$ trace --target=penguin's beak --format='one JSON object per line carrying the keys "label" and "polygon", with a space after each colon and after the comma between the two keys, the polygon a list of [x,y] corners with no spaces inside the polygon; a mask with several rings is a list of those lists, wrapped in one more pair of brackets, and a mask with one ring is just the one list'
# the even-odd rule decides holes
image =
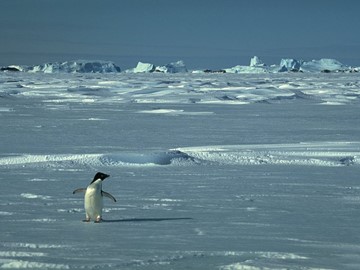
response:
{"label": "penguin's beak", "polygon": [[107,178],[111,176],[107,174],[104,174],[104,179],[102,180],[104,180]]}

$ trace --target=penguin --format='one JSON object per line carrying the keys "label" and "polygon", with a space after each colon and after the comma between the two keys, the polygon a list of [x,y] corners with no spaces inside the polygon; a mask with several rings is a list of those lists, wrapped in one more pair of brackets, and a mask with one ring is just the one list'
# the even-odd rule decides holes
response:
{"label": "penguin", "polygon": [[86,214],[86,218],[83,222],[90,222],[90,220],[94,220],[95,223],[98,223],[102,221],[103,197],[107,197],[116,202],[116,199],[111,194],[106,192],[102,190],[102,181],[109,177],[110,175],[101,172],[97,172],[94,177],[92,181],[87,188],[80,188],[73,191],[73,195],[74,194],[82,192],[85,192],[84,201],[84,206]]}

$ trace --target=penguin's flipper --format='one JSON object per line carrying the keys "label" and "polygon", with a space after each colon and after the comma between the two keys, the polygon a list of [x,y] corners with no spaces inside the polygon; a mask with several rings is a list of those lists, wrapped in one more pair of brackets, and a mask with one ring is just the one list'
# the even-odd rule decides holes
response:
{"label": "penguin's flipper", "polygon": [[116,202],[116,200],[110,193],[103,191],[101,191],[102,196],[108,197],[109,198],[115,202]]}
{"label": "penguin's flipper", "polygon": [[73,194],[74,194],[82,192],[86,192],[86,188],[79,188],[75,190],[74,189]]}

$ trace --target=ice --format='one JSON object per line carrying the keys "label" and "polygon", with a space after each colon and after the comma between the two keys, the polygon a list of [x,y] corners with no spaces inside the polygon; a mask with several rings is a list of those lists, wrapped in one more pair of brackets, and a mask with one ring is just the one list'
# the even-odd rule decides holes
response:
{"label": "ice", "polygon": [[138,63],[136,67],[137,68],[134,68],[133,72],[136,73],[147,73],[154,72],[155,70],[155,66],[153,64],[147,63],[138,62]]}
{"label": "ice", "polygon": [[262,66],[248,66],[238,65],[231,68],[228,68],[224,69],[226,73],[262,73],[266,73],[268,69]]}
{"label": "ice", "polygon": [[[0,114],[2,129],[0,136],[0,268],[5,269],[291,269],[360,269],[359,211],[360,201],[359,170],[360,166],[359,77],[356,73],[271,72],[279,67],[263,66],[254,60],[257,68],[267,71],[258,74],[166,73],[56,73],[0,72]],[[103,189],[116,197],[118,202],[104,201],[103,222],[99,224],[81,222],[85,217],[83,197],[71,194],[74,189],[87,186],[98,170],[112,175],[103,182]],[[333,61],[321,61],[321,69],[326,64],[336,65]]]}
{"label": "ice", "polygon": [[266,66],[266,65],[259,57],[255,56],[252,59],[251,57],[250,63],[250,67],[259,66]]}
{"label": "ice", "polygon": [[339,71],[349,69],[349,68],[338,61],[334,59],[322,59],[318,60],[314,60],[302,63],[300,70],[307,72],[313,72],[332,71]]}
{"label": "ice", "polygon": [[154,72],[161,73],[187,73],[188,71],[185,64],[182,60],[178,60],[180,61],[170,63],[164,66],[155,66],[154,64],[148,63],[138,62],[137,66],[135,68],[124,71],[127,73],[150,73]]}
{"label": "ice", "polygon": [[[281,59],[280,64],[266,65],[258,56],[254,56],[250,60],[249,66],[241,65],[237,65],[233,67],[216,70],[207,69],[203,70],[191,70],[191,72],[196,74],[211,73],[239,73],[246,74],[292,72],[321,73],[339,72],[354,73],[359,72],[359,67],[351,67],[342,63],[335,59],[324,58],[319,60],[315,59],[308,61],[289,58]],[[17,71],[35,73],[37,72],[46,73],[117,73],[121,71],[120,67],[109,61],[76,60],[72,61],[48,63],[32,66],[26,66],[12,65],[5,67],[0,67],[0,71],[7,73],[11,73]],[[138,62],[137,66],[133,68],[125,70],[124,73],[151,73],[155,72],[162,73],[186,73],[189,71],[184,62],[181,60],[161,66],[157,66],[151,63]]]}
{"label": "ice", "polygon": [[71,268],[67,265],[60,264],[42,263],[34,262],[30,261],[18,260],[9,260],[4,262],[1,267],[3,269],[69,269]]}
{"label": "ice", "polygon": [[156,68],[157,71],[167,73],[185,73],[188,71],[186,66],[184,62],[182,60],[178,60],[180,61],[170,63],[164,66],[160,66]]}
{"label": "ice", "polygon": [[14,213],[4,211],[0,211],[0,215],[11,215]]}
{"label": "ice", "polygon": [[4,252],[0,252],[0,256],[3,257],[41,257],[46,256],[46,254],[41,252],[10,252],[6,251]]}
{"label": "ice", "polygon": [[139,111],[139,113],[143,113],[158,114],[162,114],[175,115],[173,116],[180,115],[210,115],[214,113],[212,112],[193,112],[181,110],[167,109],[156,109],[152,110],[147,110]]}
{"label": "ice", "polygon": [[[269,164],[287,165],[291,164],[296,165],[323,166],[347,166],[356,164],[360,165],[360,159],[356,158],[360,155],[360,145],[340,142],[332,143],[325,142],[321,144],[313,143],[286,145],[287,144],[275,145],[262,145],[216,146],[208,146],[202,149],[202,147],[184,148],[179,149],[181,152],[186,153],[194,159],[224,164],[252,165]],[[350,152],[337,151],[338,148],[342,150],[348,148]],[[326,151],[322,150],[327,147]]]}
{"label": "ice", "polygon": [[30,72],[56,73],[103,73],[120,72],[120,68],[111,62],[100,61],[76,60],[78,61],[68,61],[64,62],[46,63],[41,65],[37,65],[32,67],[28,67],[26,70]]}
{"label": "ice", "polygon": [[39,195],[28,193],[21,193],[21,197],[29,199],[41,199],[46,200],[52,198],[49,196]]}
{"label": "ice", "polygon": [[217,71],[208,70],[195,70],[192,72],[196,74],[207,73],[232,73],[251,74],[291,72],[321,73],[343,72],[346,73],[358,72],[358,68],[353,68],[347,65],[342,64],[342,63],[335,59],[323,59],[307,61],[290,58],[285,58],[281,59],[280,64],[266,65],[259,57],[255,56],[250,59],[250,66],[239,65],[233,66],[235,67],[221,69]]}
{"label": "ice", "polygon": [[281,59],[279,72],[288,71],[296,71],[294,72],[300,71],[300,69],[302,62],[295,59]]}

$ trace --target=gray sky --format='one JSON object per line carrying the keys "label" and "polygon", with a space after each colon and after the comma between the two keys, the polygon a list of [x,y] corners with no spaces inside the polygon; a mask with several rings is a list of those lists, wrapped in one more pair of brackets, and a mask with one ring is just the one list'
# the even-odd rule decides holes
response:
{"label": "gray sky", "polygon": [[346,64],[360,66],[360,0],[205,0],[35,0],[0,0],[0,65],[19,64],[38,64],[46,62],[81,59],[102,60],[112,60],[122,68],[134,67],[138,61],[164,64],[183,59],[189,68],[223,68],[241,64],[248,64],[251,56],[257,55],[268,64],[279,63],[281,58],[288,57],[307,60],[323,58],[335,58]]}

